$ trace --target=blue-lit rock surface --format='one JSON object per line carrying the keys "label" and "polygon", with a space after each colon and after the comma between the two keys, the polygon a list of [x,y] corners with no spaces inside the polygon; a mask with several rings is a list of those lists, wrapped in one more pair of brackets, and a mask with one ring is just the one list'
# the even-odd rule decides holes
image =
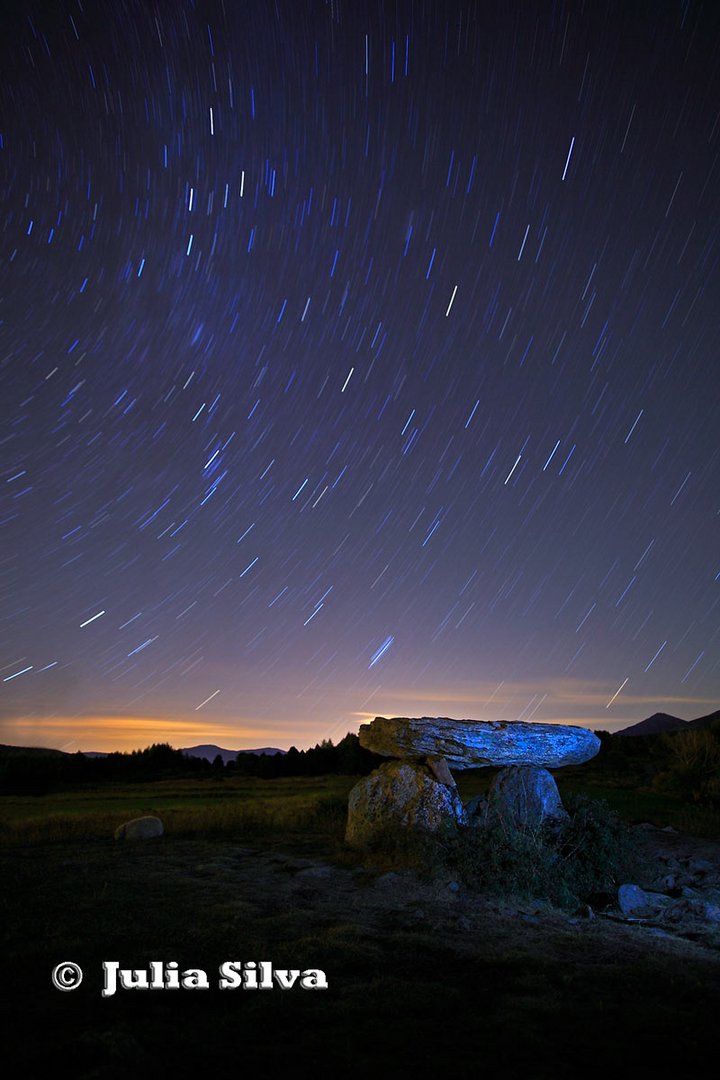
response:
{"label": "blue-lit rock surface", "polygon": [[363,747],[385,757],[420,759],[428,756],[445,758],[451,769],[462,769],[489,766],[534,765],[550,768],[583,763],[596,755],[601,745],[598,737],[588,729],[575,726],[503,721],[455,720],[448,718],[393,718],[377,717],[372,723],[360,727],[359,738]]}
{"label": "blue-lit rock surface", "polygon": [[537,766],[524,765],[502,768],[493,779],[489,795],[489,805],[492,811],[500,815],[501,819],[516,826],[536,828],[548,821],[559,822],[568,817],[562,803],[555,779],[547,769]]}
{"label": "blue-lit rock surface", "polygon": [[349,794],[346,842],[357,847],[366,846],[376,838],[399,828],[431,832],[465,823],[465,811],[455,788],[439,782],[427,766],[400,761],[393,761],[386,763],[356,784]]}

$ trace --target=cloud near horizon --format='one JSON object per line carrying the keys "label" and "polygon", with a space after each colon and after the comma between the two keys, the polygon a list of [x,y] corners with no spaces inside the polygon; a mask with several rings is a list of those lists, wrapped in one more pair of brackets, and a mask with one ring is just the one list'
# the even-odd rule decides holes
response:
{"label": "cloud near horizon", "polygon": [[231,749],[248,749],[267,745],[308,747],[325,738],[339,739],[380,715],[397,716],[443,715],[461,718],[571,724],[613,731],[630,725],[657,711],[671,711],[688,720],[712,711],[718,704],[712,699],[688,696],[656,696],[623,692],[608,710],[607,703],[613,692],[604,681],[545,678],[502,683],[482,682],[451,687],[447,690],[412,687],[377,688],[359,707],[352,707],[347,689],[337,695],[338,708],[320,701],[303,710],[287,707],[291,720],[274,720],[259,708],[250,715],[233,717],[232,705],[225,700],[220,708],[200,714],[194,709],[149,710],[143,715],[126,715],[120,710],[107,710],[101,714],[45,715],[27,713],[0,719],[0,742],[70,750],[102,751],[138,749],[156,742],[168,742],[177,747],[207,742]]}
{"label": "cloud near horizon", "polygon": [[78,750],[104,752],[140,749],[157,742],[168,742],[176,748],[204,743],[228,743],[227,749],[249,749],[266,744],[268,733],[266,728],[237,724],[232,725],[213,723],[211,727],[204,727],[196,721],[147,716],[143,717],[114,715],[110,716],[77,717],[17,718],[0,723],[0,740],[16,745],[47,747],[74,752]]}

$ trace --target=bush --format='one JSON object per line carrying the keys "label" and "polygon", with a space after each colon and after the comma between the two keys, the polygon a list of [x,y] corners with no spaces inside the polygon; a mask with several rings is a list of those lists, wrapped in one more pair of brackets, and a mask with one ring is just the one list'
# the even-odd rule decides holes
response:
{"label": "bush", "polygon": [[594,894],[614,890],[624,877],[632,875],[634,859],[628,827],[622,824],[605,802],[578,795],[566,797],[569,816],[565,822],[536,828],[516,826],[499,818],[488,817],[484,825],[463,827],[438,835],[411,833],[407,830],[376,843],[371,854],[374,862],[382,853],[386,865],[410,865],[435,877],[453,877],[468,887],[488,895],[542,899],[567,907],[574,907]]}
{"label": "bush", "polygon": [[586,796],[575,795],[566,797],[565,804],[570,816],[560,835],[559,863],[560,879],[559,884],[573,897],[583,901],[595,892],[614,891],[623,877],[632,876],[637,869],[638,857],[634,851],[629,827],[623,823],[605,801],[592,799]]}
{"label": "bush", "polygon": [[656,789],[674,794],[695,803],[720,804],[720,739],[714,729],[696,729],[663,736],[659,745],[666,765],[655,778],[653,785]]}

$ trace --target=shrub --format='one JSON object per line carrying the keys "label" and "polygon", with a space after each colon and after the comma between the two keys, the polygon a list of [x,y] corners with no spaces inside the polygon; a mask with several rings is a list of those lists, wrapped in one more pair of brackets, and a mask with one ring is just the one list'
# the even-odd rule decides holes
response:
{"label": "shrub", "polygon": [[566,808],[570,815],[560,834],[558,867],[561,887],[580,900],[587,899],[592,893],[614,890],[623,876],[631,876],[638,868],[638,857],[633,849],[630,830],[617,816],[603,800],[595,800],[583,795],[575,795],[566,797]]}
{"label": "shrub", "polygon": [[453,877],[472,889],[493,896],[542,898],[567,907],[574,907],[594,894],[615,889],[624,876],[636,869],[628,827],[622,824],[605,802],[578,795],[566,797],[568,818],[565,822],[538,827],[518,827],[498,817],[489,816],[483,825],[462,827],[443,834],[420,834],[402,830],[402,835],[393,834],[376,841],[370,856],[375,863],[382,856],[385,865],[410,865],[435,877]]}
{"label": "shrub", "polygon": [[716,803],[720,801],[720,739],[714,729],[696,729],[665,736],[661,739],[660,747],[666,765],[655,778],[653,787],[678,795],[687,800],[699,803]]}

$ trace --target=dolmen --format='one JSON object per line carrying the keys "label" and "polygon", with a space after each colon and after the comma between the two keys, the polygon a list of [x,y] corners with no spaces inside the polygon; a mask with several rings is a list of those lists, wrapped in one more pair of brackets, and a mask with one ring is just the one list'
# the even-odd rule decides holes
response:
{"label": "dolmen", "polygon": [[[590,730],[575,726],[506,721],[455,720],[448,718],[376,718],[372,723],[360,726],[359,739],[361,746],[389,760],[354,786],[349,795],[346,841],[354,847],[367,847],[387,832],[408,829],[435,833],[462,825],[481,825],[491,817],[500,817],[514,825],[535,827],[562,821],[566,816],[554,778],[548,770],[581,763],[593,758],[601,746],[599,738]],[[500,767],[492,782],[488,798],[478,797],[463,805],[450,769]]]}

